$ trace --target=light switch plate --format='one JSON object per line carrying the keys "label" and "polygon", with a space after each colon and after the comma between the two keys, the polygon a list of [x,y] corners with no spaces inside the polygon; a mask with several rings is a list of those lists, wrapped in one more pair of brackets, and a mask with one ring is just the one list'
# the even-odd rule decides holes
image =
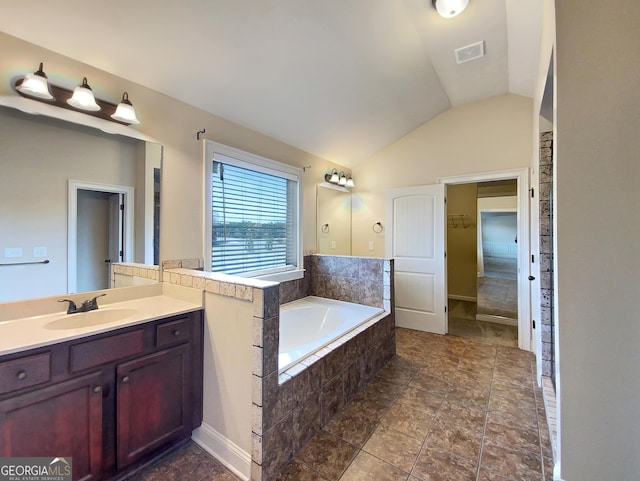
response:
{"label": "light switch plate", "polygon": [[22,257],[22,248],[16,247],[6,247],[8,248],[4,248],[4,257],[7,258],[15,258]]}
{"label": "light switch plate", "polygon": [[376,250],[375,249],[375,245],[374,241],[369,241],[369,243],[368,247],[370,251]]}
{"label": "light switch plate", "polygon": [[33,257],[46,257],[47,255],[47,247],[41,246],[36,246],[38,247],[33,247]]}

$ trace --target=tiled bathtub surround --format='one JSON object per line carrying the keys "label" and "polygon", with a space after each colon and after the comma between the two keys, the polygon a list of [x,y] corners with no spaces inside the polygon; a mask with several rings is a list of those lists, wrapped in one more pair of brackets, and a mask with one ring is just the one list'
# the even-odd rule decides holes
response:
{"label": "tiled bathtub surround", "polygon": [[[184,268],[166,269],[163,281],[188,287],[198,288],[212,294],[231,297],[253,303],[252,418],[251,481],[273,480],[278,472],[310,438],[331,420],[334,415],[368,383],[395,353],[395,321],[392,309],[392,294],[393,262],[389,260],[312,255],[305,258],[306,275],[304,279],[280,284],[190,270]],[[279,312],[281,300],[294,300],[309,295],[314,295],[381,307],[385,312],[283,373],[278,374]]]}
{"label": "tiled bathtub surround", "polygon": [[280,304],[286,303],[309,296],[315,296],[358,303],[383,308],[388,311],[389,305],[385,306],[384,301],[390,297],[390,282],[393,277],[385,276],[385,271],[389,272],[391,260],[361,257],[317,255],[309,255],[304,257],[304,263],[305,275],[303,279],[292,281],[282,282],[280,286]]}

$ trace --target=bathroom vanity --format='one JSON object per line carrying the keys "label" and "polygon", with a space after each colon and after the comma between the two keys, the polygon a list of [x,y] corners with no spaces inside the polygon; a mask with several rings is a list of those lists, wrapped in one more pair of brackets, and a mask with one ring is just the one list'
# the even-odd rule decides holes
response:
{"label": "bathroom vanity", "polygon": [[[73,480],[101,480],[121,478],[190,437],[192,432],[202,421],[203,311],[194,304],[183,303],[180,312],[161,316],[156,312],[145,320],[130,314],[141,309],[121,306],[142,305],[144,300],[121,303],[88,313],[34,318],[31,338],[37,338],[42,325],[66,334],[67,340],[48,344],[44,341],[37,347],[0,355],[0,456],[36,456],[73,457]],[[85,334],[92,326],[77,329],[72,324],[84,316],[98,326],[99,333]],[[163,304],[165,296],[160,295],[145,301],[156,305]],[[109,317],[128,316],[123,325]]]}

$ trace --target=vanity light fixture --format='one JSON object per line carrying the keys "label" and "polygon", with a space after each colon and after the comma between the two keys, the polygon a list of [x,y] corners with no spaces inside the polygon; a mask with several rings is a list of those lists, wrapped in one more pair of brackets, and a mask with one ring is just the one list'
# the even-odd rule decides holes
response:
{"label": "vanity light fixture", "polygon": [[102,108],[97,104],[91,87],[88,85],[86,76],[84,77],[81,85],[75,88],[72,97],[66,102],[73,107],[81,110],[92,111],[97,111]]}
{"label": "vanity light fixture", "polygon": [[351,188],[355,187],[354,181],[353,180],[351,176],[351,174],[347,174],[345,187]]}
{"label": "vanity light fixture", "polygon": [[115,120],[130,124],[136,124],[136,125],[140,123],[136,116],[136,114],[132,104],[128,98],[128,93],[124,91],[121,103],[118,105],[115,113],[111,115],[111,118],[115,119]]}
{"label": "vanity light fixture", "polygon": [[83,78],[82,84],[77,87],[73,91],[48,83],[47,75],[43,72],[43,63],[42,62],[36,72],[27,74],[22,78],[16,80],[14,86],[17,93],[26,98],[43,102],[53,106],[69,110],[80,111],[84,114],[125,125],[140,124],[127,92],[123,93],[122,100],[117,106],[113,103],[96,99],[86,77]]}
{"label": "vanity light fixture", "polygon": [[54,100],[54,97],[50,91],[46,75],[43,70],[43,64],[41,61],[39,68],[36,72],[27,74],[24,78],[16,82],[16,89],[23,94],[45,100]]}
{"label": "vanity light fixture", "polygon": [[346,174],[342,171],[338,173],[337,169],[332,169],[332,171],[324,175],[324,179],[326,182],[344,187],[353,188],[355,185],[353,179],[351,178],[351,174]]}
{"label": "vanity light fixture", "polygon": [[445,18],[450,18],[454,17],[458,15],[468,6],[469,0],[431,0],[434,7],[441,16]]}

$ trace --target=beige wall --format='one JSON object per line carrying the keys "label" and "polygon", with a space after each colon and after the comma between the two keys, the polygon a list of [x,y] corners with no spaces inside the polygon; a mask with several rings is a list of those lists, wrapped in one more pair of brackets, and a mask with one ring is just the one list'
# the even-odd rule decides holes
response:
{"label": "beige wall", "polygon": [[453,218],[447,222],[447,271],[448,293],[449,297],[458,298],[476,298],[477,294],[476,288],[477,270],[477,183],[453,185],[447,186],[447,215],[467,214],[464,218]]}
{"label": "beige wall", "polygon": [[557,108],[555,144],[556,148],[556,228],[558,351],[561,436],[561,474],[564,481],[588,481],[597,480],[636,481],[640,472],[640,323],[637,300],[640,296],[640,233],[638,184],[640,180],[640,134],[640,93],[639,89],[640,3],[629,0],[613,0],[605,2],[586,2],[578,0],[556,1],[557,39]]}
{"label": "beige wall", "polygon": [[[438,177],[511,169],[530,166],[533,149],[532,127],[533,119],[531,99],[510,94],[459,106],[447,111],[381,151],[353,169],[353,175],[356,183],[352,222],[353,228],[352,255],[384,257],[384,234],[375,234],[372,229],[373,223],[380,221],[388,228],[385,216],[385,191],[390,188],[431,184],[437,183]],[[370,251],[367,245],[371,241],[375,241],[375,251]]]}
{"label": "beige wall", "polygon": [[315,228],[315,185],[323,180],[324,172],[334,168],[348,172],[345,168],[233,123],[136,84],[0,32],[0,95],[16,95],[11,87],[16,78],[37,69],[39,62],[44,62],[44,69],[50,80],[64,87],[73,88],[85,75],[99,99],[117,103],[126,89],[142,124],[136,128],[164,146],[163,157],[162,198],[171,200],[162,204],[160,249],[162,259],[172,259],[201,257],[203,252],[203,189],[202,142],[196,141],[196,131],[206,128],[206,138],[270,158],[274,160],[301,167],[311,165],[304,175],[304,208],[303,212],[304,250],[315,250],[316,237]]}

